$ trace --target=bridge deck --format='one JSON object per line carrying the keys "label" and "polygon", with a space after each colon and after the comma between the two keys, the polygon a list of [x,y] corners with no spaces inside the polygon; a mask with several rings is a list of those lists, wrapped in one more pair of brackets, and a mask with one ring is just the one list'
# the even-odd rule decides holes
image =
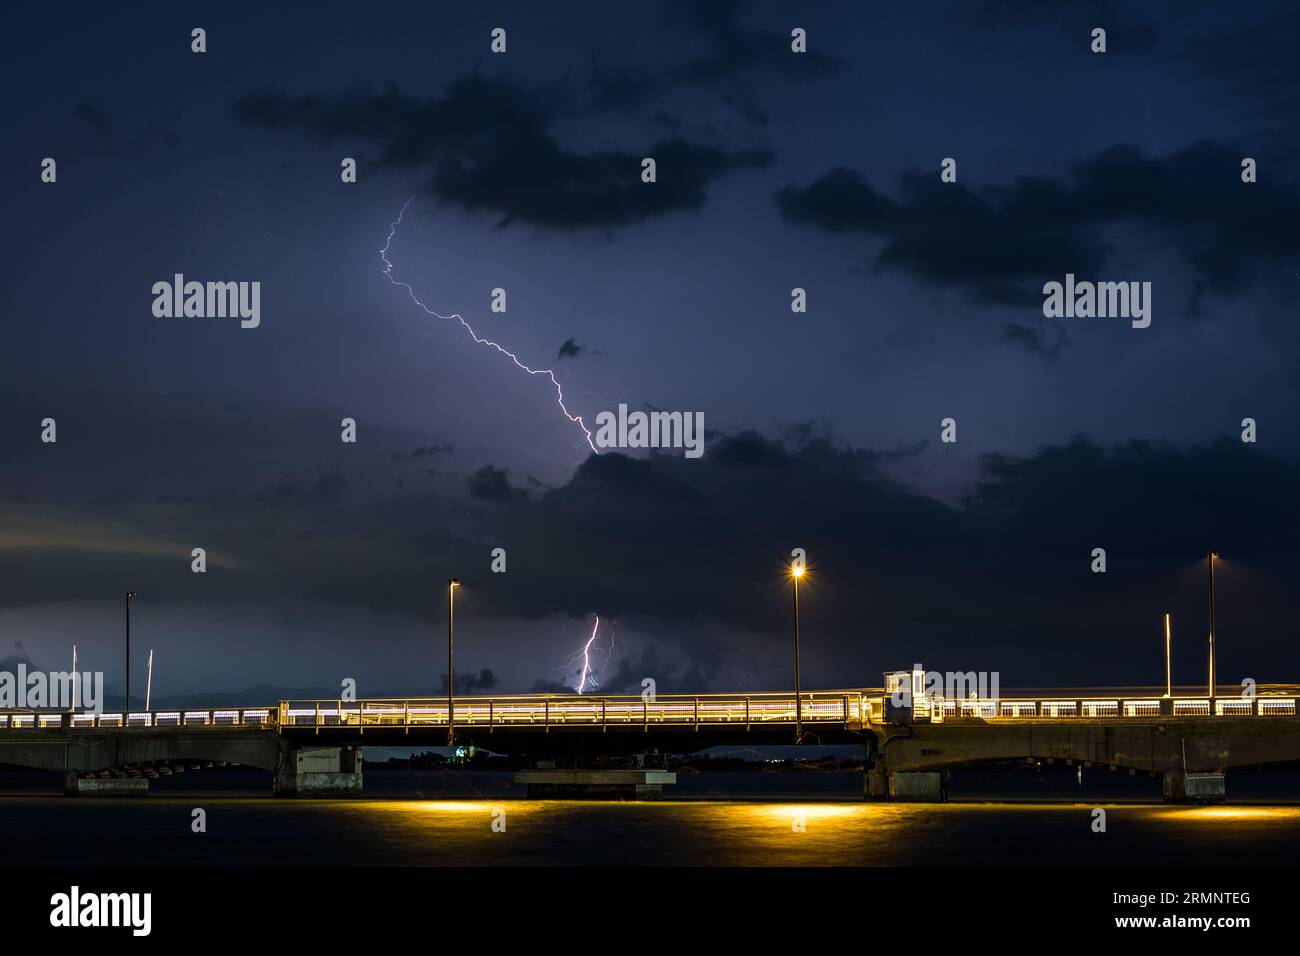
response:
{"label": "bridge deck", "polygon": [[[795,694],[790,693],[742,695],[659,695],[653,700],[630,696],[549,695],[456,698],[452,709],[456,728],[496,729],[559,728],[646,729],[665,726],[751,729],[755,726],[793,726],[796,720]],[[317,733],[340,729],[361,730],[371,727],[422,729],[448,726],[448,701],[444,698],[282,701],[273,707],[133,711],[129,713],[0,712],[0,731],[138,729],[155,732],[204,728],[314,729]],[[1129,722],[1165,718],[1296,717],[1298,696],[1265,695],[1251,698],[1231,697],[1088,696],[1082,690],[1074,695],[1043,698],[962,699],[918,698],[908,717],[909,722],[968,720],[989,722],[1048,721]],[[887,698],[876,688],[809,692],[800,695],[801,720],[805,725],[861,728],[885,722]]]}

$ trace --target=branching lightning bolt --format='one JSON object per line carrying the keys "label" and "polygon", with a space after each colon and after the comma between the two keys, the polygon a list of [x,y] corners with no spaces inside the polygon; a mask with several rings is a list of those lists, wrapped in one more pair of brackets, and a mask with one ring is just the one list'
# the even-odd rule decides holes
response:
{"label": "branching lightning bolt", "polygon": [[393,265],[387,255],[398,228],[413,197],[409,197],[403,205],[396,220],[390,224],[390,231],[384,245],[379,254],[384,264],[383,272],[392,284],[405,289],[413,302],[428,315],[445,320],[453,319],[459,322],[475,343],[490,346],[511,360],[516,366],[530,375],[543,375],[548,377],[555,389],[559,407],[567,419],[579,425],[592,452],[599,454],[591,433],[581,416],[571,413],[565,403],[563,389],[552,369],[535,369],[522,362],[517,355],[492,340],[479,336],[467,321],[459,314],[442,315],[431,309],[420,300],[409,283],[397,279],[393,274]]}
{"label": "branching lightning bolt", "polygon": [[583,693],[587,686],[590,675],[590,650],[591,646],[596,639],[599,626],[599,618],[598,614],[594,614],[594,622],[591,634],[582,651],[583,662],[583,666],[578,687],[576,689],[579,694]]}
{"label": "branching lightning bolt", "polygon": [[[522,362],[517,355],[496,342],[478,335],[472,326],[458,313],[443,315],[430,308],[418,297],[410,284],[395,277],[393,273],[394,265],[388,257],[392,242],[410,204],[414,197],[410,197],[403,205],[397,217],[390,225],[390,230],[385,242],[379,253],[384,265],[383,273],[393,285],[405,290],[414,304],[428,315],[445,320],[455,319],[477,344],[489,346],[508,358],[520,369],[531,375],[544,375],[548,377],[555,389],[557,403],[567,419],[579,425],[592,452],[599,454],[591,433],[581,416],[571,413],[565,403],[563,389],[552,369],[535,369]],[[591,649],[598,636],[600,624],[599,614],[593,614],[594,619],[592,631],[581,652],[582,666],[577,689],[578,694],[598,685],[592,674]],[[613,651],[613,636],[611,635],[611,655]]]}
{"label": "branching lightning bolt", "polygon": [[598,614],[592,611],[593,623],[591,631],[581,649],[569,657],[560,665],[559,670],[566,675],[565,683],[570,684],[578,694],[596,690],[602,685],[598,675],[608,668],[616,652],[616,642],[617,632],[607,622],[604,629],[608,645],[604,652],[603,664],[593,658],[600,651],[599,642],[602,635],[601,630],[602,623]]}

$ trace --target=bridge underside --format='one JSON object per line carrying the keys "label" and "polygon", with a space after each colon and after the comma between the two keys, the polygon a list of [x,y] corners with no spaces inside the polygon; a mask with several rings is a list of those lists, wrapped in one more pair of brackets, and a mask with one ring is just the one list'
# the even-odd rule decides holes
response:
{"label": "bridge underside", "polygon": [[[773,723],[745,729],[734,725],[707,726],[639,725],[602,727],[576,724],[568,725],[502,727],[491,731],[481,727],[456,729],[456,744],[476,747],[498,753],[526,755],[537,758],[638,754],[652,750],[670,753],[690,753],[716,746],[741,744],[763,746],[794,745],[794,723]],[[366,727],[362,733],[355,727],[324,727],[318,732],[311,727],[281,727],[282,737],[299,745],[324,745],[340,742],[387,747],[446,746],[446,729],[413,729],[408,733],[400,727]],[[804,724],[803,735],[805,744],[864,744],[872,734],[853,725],[837,724]]]}
{"label": "bridge underside", "polygon": [[1059,759],[1158,773],[1175,769],[1193,772],[1219,772],[1232,768],[1263,767],[1300,760],[1300,718],[1164,718],[1113,724],[1068,720],[985,721],[977,719],[957,719],[938,724],[921,723],[877,726],[879,760],[891,771],[934,771],[1018,758]]}
{"label": "bridge underside", "polygon": [[[1300,763],[1300,717],[1217,718],[1169,717],[1113,722],[1082,719],[1005,719],[953,718],[944,722],[874,723],[861,727],[845,722],[805,724],[804,743],[863,746],[869,756],[864,793],[869,798],[905,800],[944,799],[947,774],[955,769],[1011,760],[1051,760],[1162,774],[1169,800],[1222,797],[1224,770]],[[446,745],[445,729],[390,727],[270,727],[159,729],[145,728],[12,732],[0,740],[0,763],[67,772],[71,784],[90,775],[139,775],[141,769],[221,762],[275,771],[275,792],[300,795],[361,793],[361,746],[426,748]],[[603,728],[588,725],[457,729],[457,743],[554,762],[561,767],[599,767],[603,758],[648,752],[689,753],[720,745],[774,746],[794,743],[793,725],[773,722],[750,727],[638,725]]]}
{"label": "bridge underside", "polygon": [[11,734],[0,740],[0,762],[39,769],[85,773],[129,766],[216,762],[235,763],[260,769],[272,770],[277,766],[278,738],[274,730],[243,729],[226,732],[208,729],[189,732],[172,731],[164,733],[138,730],[116,731],[78,731],[72,734],[40,731],[19,735]]}
{"label": "bridge underside", "polygon": [[936,724],[924,723],[875,726],[877,738],[874,766],[868,771],[865,794],[870,799],[945,800],[947,776],[952,769],[1017,759],[1048,760],[1159,774],[1163,777],[1165,797],[1171,801],[1216,802],[1224,798],[1223,773],[1231,768],[1257,768],[1300,761],[1300,718],[1235,719],[1169,718],[1132,722],[1121,725],[1062,720],[987,721],[976,719],[958,719]]}

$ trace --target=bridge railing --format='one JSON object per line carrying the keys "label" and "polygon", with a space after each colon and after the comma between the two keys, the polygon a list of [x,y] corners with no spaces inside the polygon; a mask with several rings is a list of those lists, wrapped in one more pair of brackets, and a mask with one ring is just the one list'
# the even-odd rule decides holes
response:
{"label": "bridge railing", "polygon": [[48,711],[0,712],[0,730],[71,730],[110,728],[172,729],[206,727],[265,727],[274,725],[278,715],[278,707],[230,708],[201,710],[183,709],[121,712],[52,712]]}
{"label": "bridge railing", "polygon": [[[912,720],[939,722],[956,718],[976,718],[996,721],[1012,719],[1109,719],[1175,717],[1243,717],[1297,716],[1297,697],[1258,696],[1253,698],[1182,698],[1040,699],[955,699],[938,697],[916,698],[912,710]],[[870,711],[873,721],[877,715]]]}
{"label": "bridge railing", "polygon": [[[491,698],[467,697],[454,700],[454,718],[457,726],[483,728],[588,726],[592,727],[697,727],[793,725],[796,718],[794,694],[756,694],[752,695],[660,695],[654,700],[631,696],[520,696]],[[282,701],[278,707],[150,710],[103,712],[0,711],[0,730],[176,729],[236,727],[265,728],[270,726],[328,728],[419,728],[448,725],[447,702],[445,698]],[[1252,698],[1131,698],[975,699],[915,698],[911,720],[936,722],[959,718],[995,721],[1038,719],[1150,719],[1162,717],[1296,717],[1297,697],[1259,696]],[[848,690],[810,692],[799,696],[802,723],[859,727],[886,720],[887,697]]]}
{"label": "bridge railing", "polygon": [[[794,694],[760,694],[744,696],[714,695],[659,695],[653,700],[632,696],[525,696],[490,698],[456,698],[452,710],[456,727],[498,728],[582,726],[590,727],[713,726],[795,724],[796,707]],[[277,720],[282,727],[343,728],[416,728],[448,725],[448,703],[445,697],[396,700],[310,700],[282,701]],[[859,691],[801,693],[799,715],[804,724],[860,724],[869,712],[869,704]]]}

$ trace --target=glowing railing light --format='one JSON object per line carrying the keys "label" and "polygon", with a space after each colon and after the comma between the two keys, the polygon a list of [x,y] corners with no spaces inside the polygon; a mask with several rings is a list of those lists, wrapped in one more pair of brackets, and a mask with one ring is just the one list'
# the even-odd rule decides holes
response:
{"label": "glowing railing light", "polygon": [[1217,716],[1250,716],[1254,712],[1253,699],[1217,699],[1215,703],[1216,712]]}
{"label": "glowing railing light", "polygon": [[1259,714],[1263,716],[1284,715],[1293,717],[1296,713],[1296,699],[1259,698]]}
{"label": "glowing railing light", "polygon": [[1160,715],[1160,700],[1130,700],[1124,702],[1124,717],[1151,717]]}
{"label": "glowing railing light", "polygon": [[[545,697],[475,698],[456,701],[456,723],[475,727],[559,725],[593,726],[654,724],[679,726],[773,724],[794,724],[797,709],[793,695],[764,694],[739,697],[717,695],[662,697],[652,702],[633,697]],[[446,702],[390,699],[341,704],[337,701],[284,701],[277,708],[190,710],[119,713],[0,713],[0,728],[20,729],[141,727],[227,727],[235,725],[331,728],[393,726],[447,725]],[[1111,719],[1160,717],[1162,698],[1119,700],[1014,700],[917,698],[913,710],[914,719],[940,722],[948,716],[993,720],[1080,718]],[[884,698],[863,696],[860,692],[817,692],[801,695],[799,708],[804,721],[831,723],[881,720],[884,715]],[[1297,716],[1296,697],[1262,697],[1258,698],[1176,699],[1171,702],[1175,717]]]}
{"label": "glowing railing light", "polygon": [[1042,716],[1055,718],[1070,717],[1076,717],[1078,710],[1077,701],[1044,701],[1039,705]]}
{"label": "glowing railing light", "polygon": [[1001,716],[1015,718],[1033,717],[1037,715],[1038,705],[1036,701],[1002,701],[1000,705]]}

